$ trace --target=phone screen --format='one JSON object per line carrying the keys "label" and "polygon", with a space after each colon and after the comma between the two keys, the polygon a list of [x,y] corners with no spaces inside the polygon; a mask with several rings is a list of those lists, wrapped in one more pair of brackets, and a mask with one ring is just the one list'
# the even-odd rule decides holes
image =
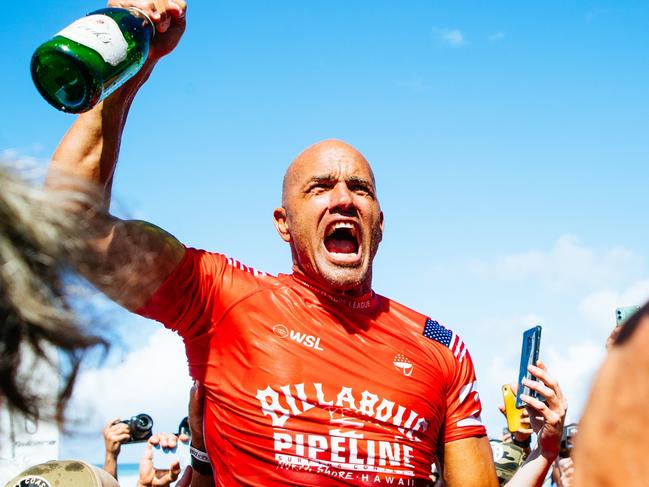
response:
{"label": "phone screen", "polygon": [[536,365],[539,356],[541,333],[542,327],[538,325],[524,332],[523,337],[519,370],[518,387],[518,393],[516,397],[516,407],[521,408],[526,405],[520,398],[521,394],[533,396],[535,394],[527,387],[522,384],[523,377],[534,380],[531,374],[527,369],[529,365]]}
{"label": "phone screen", "polygon": [[166,448],[162,448],[158,445],[153,445],[153,464],[155,469],[160,470],[167,470],[171,468],[171,465],[175,460],[179,461],[181,469],[184,469],[190,462],[189,443],[178,441],[176,446],[172,449]]}

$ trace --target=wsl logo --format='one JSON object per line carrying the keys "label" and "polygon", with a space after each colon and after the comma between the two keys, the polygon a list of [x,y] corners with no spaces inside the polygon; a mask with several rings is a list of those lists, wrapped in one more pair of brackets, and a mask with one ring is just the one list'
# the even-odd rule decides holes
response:
{"label": "wsl logo", "polygon": [[312,335],[308,335],[291,329],[282,324],[276,324],[273,328],[273,332],[280,338],[288,338],[308,348],[319,351],[325,351],[320,345],[321,338]]}

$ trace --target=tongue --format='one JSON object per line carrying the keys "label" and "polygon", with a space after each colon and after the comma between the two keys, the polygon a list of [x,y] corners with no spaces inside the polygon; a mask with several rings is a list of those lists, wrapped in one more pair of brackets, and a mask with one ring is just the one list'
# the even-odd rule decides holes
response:
{"label": "tongue", "polygon": [[355,253],[356,249],[356,244],[352,241],[347,239],[329,238],[325,242],[326,247],[329,252],[336,253],[341,253],[348,254]]}

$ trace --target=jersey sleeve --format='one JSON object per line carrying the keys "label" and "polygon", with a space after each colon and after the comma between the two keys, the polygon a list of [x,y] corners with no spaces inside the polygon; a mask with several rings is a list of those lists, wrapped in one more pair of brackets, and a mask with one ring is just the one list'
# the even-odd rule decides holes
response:
{"label": "jersey sleeve", "polygon": [[466,438],[486,435],[486,429],[482,423],[481,418],[482,407],[477,388],[476,376],[471,357],[465,347],[463,353],[454,358],[455,362],[455,372],[447,398],[447,412],[445,430],[444,443]]}
{"label": "jersey sleeve", "polygon": [[160,322],[186,339],[190,339],[208,331],[211,326],[219,322],[226,309],[243,295],[254,290],[257,285],[256,276],[265,274],[253,270],[223,255],[190,248],[186,248],[185,254],[176,268],[142,308],[136,310],[137,314]]}

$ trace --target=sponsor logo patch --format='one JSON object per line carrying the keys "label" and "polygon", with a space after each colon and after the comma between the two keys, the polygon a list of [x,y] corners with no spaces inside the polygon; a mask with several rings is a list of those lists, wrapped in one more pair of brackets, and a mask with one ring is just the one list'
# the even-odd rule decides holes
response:
{"label": "sponsor logo patch", "polygon": [[51,484],[46,480],[41,477],[35,476],[27,476],[29,477],[24,477],[18,480],[14,487],[51,487]]}

